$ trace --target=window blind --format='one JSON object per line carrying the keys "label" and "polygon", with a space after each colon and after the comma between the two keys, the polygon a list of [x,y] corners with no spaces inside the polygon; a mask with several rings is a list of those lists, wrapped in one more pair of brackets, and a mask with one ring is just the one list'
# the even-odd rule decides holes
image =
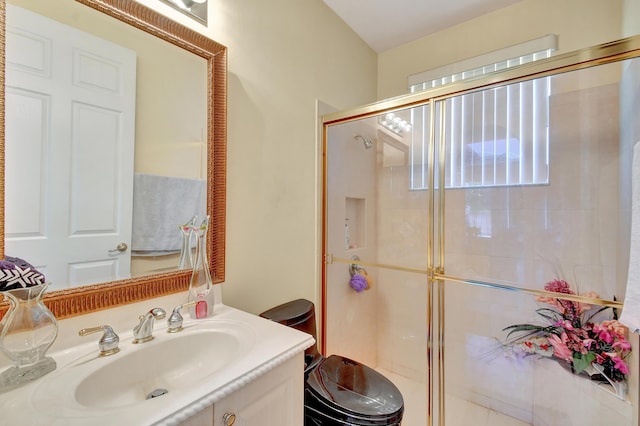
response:
{"label": "window blind", "polygon": [[[444,112],[445,162],[445,188],[486,187],[491,186],[547,184],[549,180],[549,113],[550,77],[532,80],[450,98],[440,105]],[[411,146],[411,189],[426,189],[428,181],[426,155],[428,142],[426,108],[413,114],[412,123],[414,130]],[[410,87],[412,91],[422,90],[508,68],[551,56],[553,48],[521,56],[415,84]]]}

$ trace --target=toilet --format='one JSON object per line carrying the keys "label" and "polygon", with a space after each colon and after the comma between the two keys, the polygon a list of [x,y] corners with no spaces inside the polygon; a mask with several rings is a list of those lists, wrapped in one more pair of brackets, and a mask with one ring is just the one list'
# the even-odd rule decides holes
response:
{"label": "toilet", "polygon": [[[346,426],[401,425],[404,408],[402,395],[395,385],[381,374],[361,363],[339,355],[331,355],[325,358],[319,352],[315,344],[305,351],[305,367],[304,406],[305,426]],[[262,317],[310,334],[317,340],[314,303],[304,299],[298,299],[275,307],[260,314]]]}

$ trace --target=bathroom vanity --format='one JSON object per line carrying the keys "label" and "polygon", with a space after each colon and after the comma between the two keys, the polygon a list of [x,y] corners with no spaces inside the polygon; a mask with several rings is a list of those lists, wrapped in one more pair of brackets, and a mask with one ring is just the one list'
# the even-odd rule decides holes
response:
{"label": "bathroom vanity", "polygon": [[262,376],[250,381],[236,391],[221,399],[180,423],[183,426],[200,426],[204,425],[225,426],[236,424],[276,426],[284,425],[297,426],[301,425],[303,413],[302,397],[303,393],[303,383],[298,373],[302,362],[300,353],[293,358],[272,369]]}
{"label": "bathroom vanity", "polygon": [[[128,234],[99,248],[100,265],[108,264],[104,275],[91,273],[91,279],[53,279],[63,287],[44,302],[59,319],[58,337],[47,354],[55,360],[57,369],[32,382],[0,394],[0,424],[33,425],[232,425],[301,425],[303,421],[303,350],[314,343],[310,335],[217,303],[213,317],[200,320],[185,318],[182,331],[167,334],[167,319],[150,318],[143,325],[138,318],[160,307],[169,315],[175,307],[185,303],[191,270],[173,269],[176,265],[155,261],[155,256],[131,256],[127,247],[133,247]],[[225,259],[227,56],[226,47],[138,2],[114,0],[61,0],[52,8],[50,2],[0,0],[0,27],[16,28],[16,17],[29,35],[42,21],[57,28],[76,25],[74,29],[125,47],[135,54],[136,72],[116,81],[151,81],[141,71],[145,67],[161,85],[136,85],[135,97],[135,139],[136,164],[148,162],[143,171],[171,177],[198,170],[190,179],[206,179],[205,200],[211,219],[208,230],[207,249],[214,283],[225,283]],[[97,151],[80,160],[76,170],[85,170],[93,178],[87,193],[118,208],[95,204],[101,212],[127,210],[117,221],[120,229],[131,229],[132,213],[125,202],[106,200],[114,181],[107,176],[96,180],[92,160],[105,161]],[[101,356],[98,344],[103,326],[109,326],[119,337],[119,352]],[[93,214],[84,207],[94,203],[86,200],[77,203],[93,229],[104,229],[95,221],[105,215]],[[133,153],[116,162],[133,174]],[[6,121],[15,131],[21,122],[36,123],[36,116]],[[110,83],[105,72],[83,87],[101,88],[102,79]],[[44,170],[30,174],[35,181],[50,181]],[[25,56],[50,59],[60,55],[40,55],[36,47]],[[50,265],[55,261],[28,255],[35,264]],[[5,187],[22,180],[19,172],[13,178],[9,170]],[[0,372],[8,368],[11,362],[0,353]],[[60,244],[53,243],[55,257],[68,251]],[[166,63],[172,66],[157,66],[158,57],[177,58]],[[20,31],[9,31],[7,39],[22,40]],[[88,255],[88,241],[82,238],[80,253]],[[118,182],[129,182],[133,177],[118,172]],[[192,140],[192,134],[200,134],[199,144],[175,142]],[[11,217],[25,219],[32,225],[39,222],[18,213]],[[85,258],[72,260],[74,264],[93,264]],[[162,72],[186,77],[181,79],[160,76]],[[65,39],[87,41],[86,35]],[[4,153],[4,136],[0,137],[0,151]],[[125,192],[122,199],[131,201],[131,193]],[[109,214],[105,228],[113,229]],[[4,246],[0,243],[0,258],[4,258]],[[158,123],[155,117],[172,117]],[[131,185],[122,184],[120,189],[131,190]],[[16,76],[16,66],[6,74]],[[103,262],[106,246],[109,262]],[[107,113],[105,123],[114,122]],[[143,122],[152,123],[145,132]],[[20,163],[7,158],[8,165]],[[0,204],[0,216],[4,216],[4,207]],[[117,146],[106,142],[99,147]],[[221,300],[219,285],[216,300]],[[189,159],[188,164],[175,158]],[[0,55],[6,54],[2,43]],[[102,183],[109,189],[100,191]],[[78,224],[71,227],[82,232]],[[54,127],[66,128],[58,122]],[[57,169],[70,170],[68,165]],[[190,108],[178,108],[183,103]]]}
{"label": "bathroom vanity", "polygon": [[[285,425],[298,426],[303,423],[303,350],[314,343],[313,338],[307,334],[221,304],[216,305],[214,317],[195,321],[185,315],[182,332],[168,333],[166,320],[157,320],[154,325],[153,340],[134,345],[132,329],[137,321],[137,316],[159,306],[169,313],[177,305],[184,303],[184,294],[178,294],[59,321],[60,335],[49,354],[57,362],[57,369],[35,381],[0,395],[0,408],[3,424],[42,425],[109,425],[113,424],[158,425]],[[120,338],[119,353],[101,357],[98,345],[99,334],[78,338],[78,330],[98,324],[111,325]],[[10,363],[0,358],[0,369],[4,370]]]}

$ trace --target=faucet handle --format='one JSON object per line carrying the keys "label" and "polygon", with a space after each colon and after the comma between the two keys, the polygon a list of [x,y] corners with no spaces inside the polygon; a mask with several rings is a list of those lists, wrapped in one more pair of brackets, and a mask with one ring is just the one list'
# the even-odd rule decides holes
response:
{"label": "faucet handle", "polygon": [[85,336],[96,332],[103,331],[103,334],[98,343],[100,351],[100,356],[106,356],[111,355],[116,353],[120,350],[118,346],[119,342],[119,337],[113,330],[110,326],[106,325],[103,325],[95,327],[89,328],[84,328],[78,331],[80,336]]}
{"label": "faucet handle", "polygon": [[[149,315],[155,319],[164,319],[166,315],[166,313],[164,309],[160,308],[152,308],[145,316]],[[141,318],[144,317],[143,315]]]}
{"label": "faucet handle", "polygon": [[133,339],[132,343],[136,344],[148,342],[154,338],[153,334],[152,336],[153,330],[154,320],[156,319],[160,320],[165,318],[166,314],[165,310],[161,308],[154,308],[145,314],[139,317],[140,322],[133,330]]}
{"label": "faucet handle", "polygon": [[168,319],[167,322],[168,327],[167,330],[168,333],[174,333],[178,332],[182,330],[183,318],[180,313],[180,309],[186,307],[194,306],[198,301],[194,300],[195,301],[188,302],[177,306],[173,309],[172,313]]}

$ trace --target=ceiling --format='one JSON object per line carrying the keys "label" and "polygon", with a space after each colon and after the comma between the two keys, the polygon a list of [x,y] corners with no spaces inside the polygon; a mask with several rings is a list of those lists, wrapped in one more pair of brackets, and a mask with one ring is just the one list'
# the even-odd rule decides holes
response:
{"label": "ceiling", "polygon": [[340,17],[374,50],[379,53],[474,18],[521,1],[521,0],[368,0],[322,0]]}

